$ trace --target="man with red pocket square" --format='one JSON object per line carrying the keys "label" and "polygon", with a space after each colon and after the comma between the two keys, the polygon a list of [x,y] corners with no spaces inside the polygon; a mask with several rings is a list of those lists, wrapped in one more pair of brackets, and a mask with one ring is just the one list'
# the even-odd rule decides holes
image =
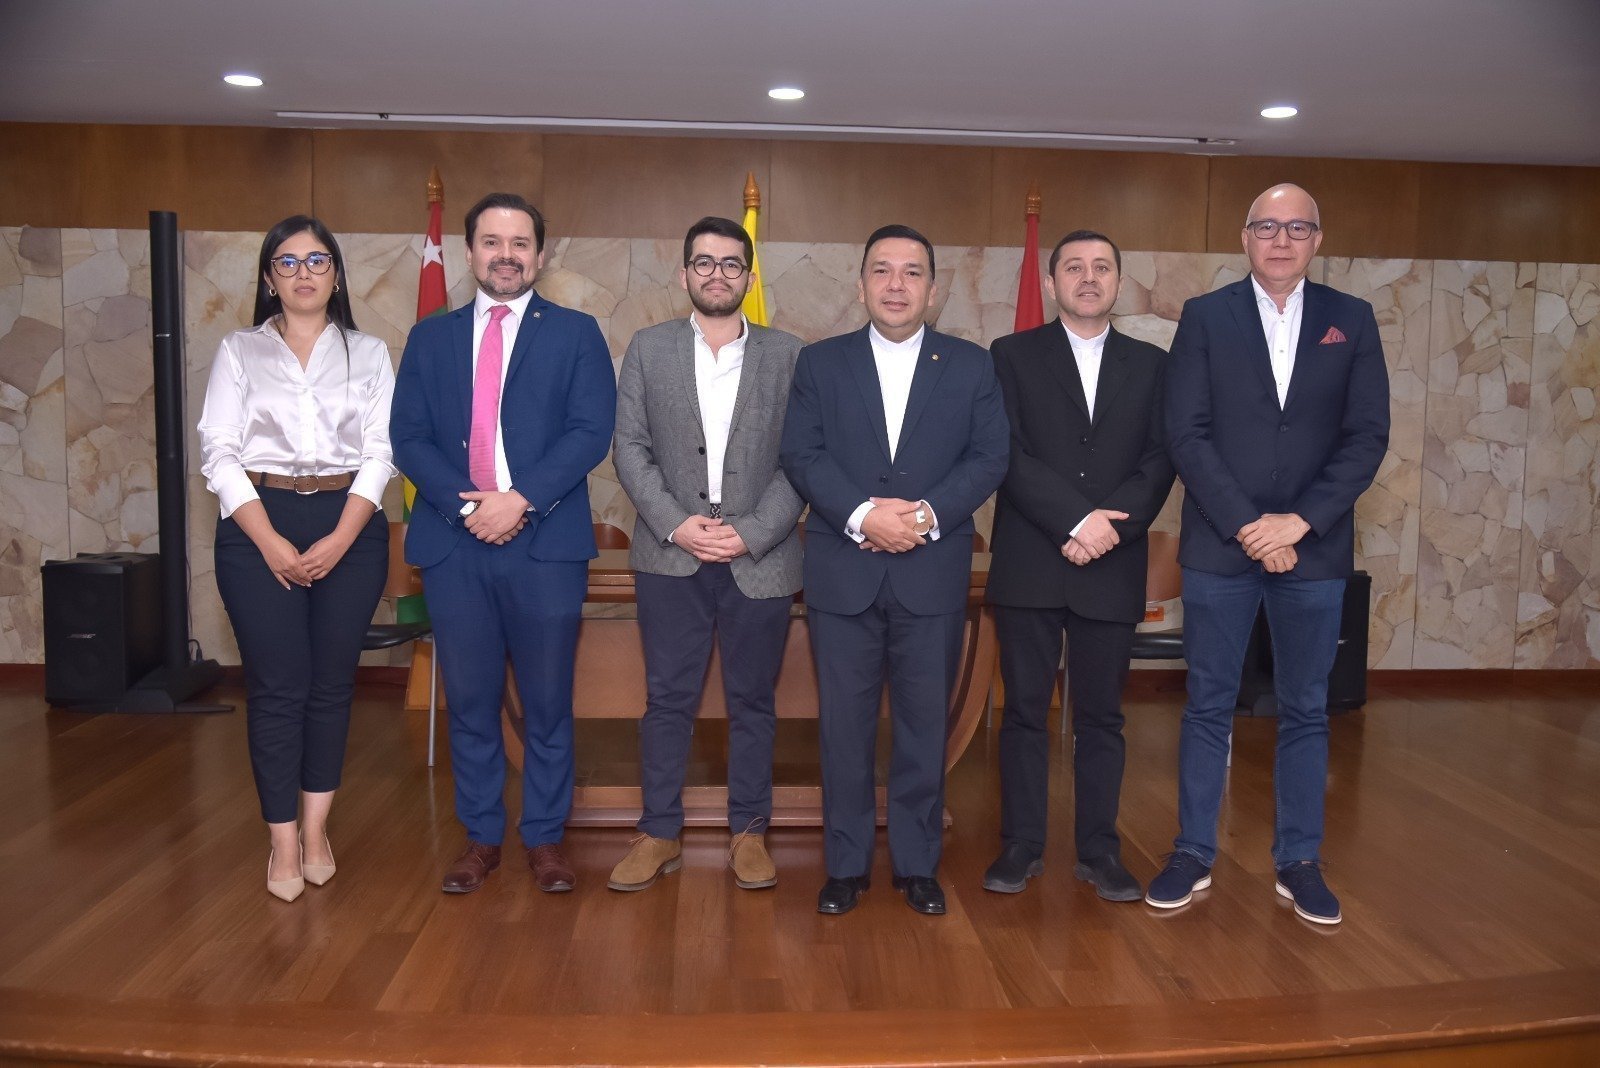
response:
{"label": "man with red pocket square", "polygon": [[1174,464],[1185,488],[1181,536],[1187,699],[1180,736],[1179,829],[1172,856],[1145,894],[1148,905],[1177,909],[1211,883],[1232,719],[1245,651],[1258,609],[1264,602],[1273,644],[1278,727],[1274,781],[1276,821],[1272,852],[1279,895],[1292,901],[1298,916],[1321,925],[1341,922],[1339,904],[1320,874],[1328,750],[1327,683],[1337,647],[1345,582],[1353,567],[1354,505],[1378,471],[1389,433],[1389,381],[1372,305],[1305,278],[1323,237],[1317,205],[1305,190],[1287,183],[1269,188],[1252,205],[1241,235],[1251,277],[1185,303],[1169,354],[1165,407],[1166,432]]}

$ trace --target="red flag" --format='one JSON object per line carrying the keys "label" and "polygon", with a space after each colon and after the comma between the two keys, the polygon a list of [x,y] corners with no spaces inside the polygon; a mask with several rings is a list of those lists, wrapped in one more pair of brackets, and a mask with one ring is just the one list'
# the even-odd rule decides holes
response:
{"label": "red flag", "polygon": [[1039,245],[1038,228],[1041,199],[1036,182],[1030,186],[1026,202],[1026,236],[1021,268],[1014,326],[1016,332],[1041,326],[1044,320],[1039,269]]}
{"label": "red flag", "polygon": [[438,171],[435,167],[431,172],[427,188],[429,204],[429,222],[423,248],[418,291],[417,316],[418,321],[433,314],[449,311],[445,274],[442,256],[442,211],[443,187]]}

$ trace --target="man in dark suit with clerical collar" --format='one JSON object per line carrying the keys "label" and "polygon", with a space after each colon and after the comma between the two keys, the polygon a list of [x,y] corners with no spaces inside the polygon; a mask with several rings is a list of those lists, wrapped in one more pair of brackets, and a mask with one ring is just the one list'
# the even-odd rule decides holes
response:
{"label": "man in dark suit with clerical collar", "polygon": [[943,914],[946,900],[936,877],[941,850],[947,712],[959,666],[973,547],[973,513],[995,489],[1005,472],[1008,434],[1004,409],[991,361],[982,347],[926,328],[923,321],[935,293],[935,252],[927,238],[907,226],[881,227],[867,239],[858,292],[872,322],[865,328],[805,347],[798,356],[782,439],[784,473],[811,509],[806,524],[804,587],[818,682],[827,880],[818,897],[819,912],[847,913],[869,885],[875,834],[874,752],[881,692],[888,680],[893,739],[887,792],[889,843],[895,886],[918,913]]}
{"label": "man in dark suit with clerical collar", "polygon": [[1043,871],[1050,745],[1045,722],[1066,635],[1068,702],[1072,715],[1076,876],[1092,883],[1102,899],[1138,901],[1143,889],[1122,863],[1116,823],[1125,752],[1121,703],[1135,627],[1144,616],[1148,531],[1172,485],[1174,471],[1163,442],[1160,402],[1166,354],[1156,346],[1121,334],[1110,323],[1121,280],[1121,252],[1108,237],[1080,229],[1064,236],[1051,253],[1046,288],[1061,312],[1057,320],[994,341],[992,351],[1011,429],[1010,463],[996,506],[988,600],[994,606],[1006,703],[1000,738],[1002,851],[983,876],[985,889],[1014,894]]}

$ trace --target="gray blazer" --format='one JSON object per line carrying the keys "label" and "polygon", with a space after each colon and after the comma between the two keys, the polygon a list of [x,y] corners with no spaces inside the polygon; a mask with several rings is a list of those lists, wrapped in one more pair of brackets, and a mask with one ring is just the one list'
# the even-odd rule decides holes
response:
{"label": "gray blazer", "polygon": [[[668,537],[690,514],[708,515],[708,485],[704,436],[695,377],[693,328],[686,317],[649,327],[635,333],[624,356],[619,376],[613,461],[618,477],[638,513],[630,551],[630,565],[638,572],[676,576],[693,575],[701,565],[693,555],[668,541]],[[802,583],[802,546],[796,524],[804,506],[779,467],[779,447],[795,361],[803,342],[788,333],[750,324],[724,465],[721,501],[724,519],[737,530],[750,552],[730,563],[738,588],[749,597],[792,596]]]}

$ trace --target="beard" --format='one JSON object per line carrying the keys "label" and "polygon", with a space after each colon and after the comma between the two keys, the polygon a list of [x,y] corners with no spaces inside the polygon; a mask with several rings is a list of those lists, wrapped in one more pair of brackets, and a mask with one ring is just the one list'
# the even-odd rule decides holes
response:
{"label": "beard", "polygon": [[[503,300],[514,300],[532,289],[533,283],[522,270],[523,265],[516,260],[495,260],[488,265],[485,277],[478,279],[479,288],[487,295]],[[503,267],[512,267],[518,270],[518,275],[512,279],[502,279],[494,272]]]}
{"label": "beard", "polygon": [[695,310],[706,316],[719,317],[729,316],[737,313],[744,299],[744,294],[734,292],[731,287],[728,291],[721,293],[707,293],[690,288],[688,293],[691,303]]}

